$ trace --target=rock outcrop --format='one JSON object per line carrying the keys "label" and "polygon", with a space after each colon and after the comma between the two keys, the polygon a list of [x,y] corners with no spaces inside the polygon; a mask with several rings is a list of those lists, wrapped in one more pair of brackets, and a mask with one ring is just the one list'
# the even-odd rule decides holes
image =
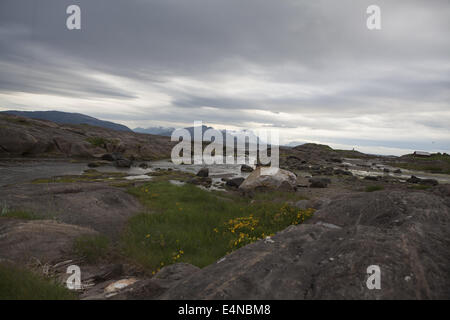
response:
{"label": "rock outcrop", "polygon": [[[242,248],[187,278],[160,295],[159,299],[448,299],[450,294],[450,212],[447,199],[430,193],[397,191],[393,192],[382,191],[375,193],[364,193],[336,199],[321,209],[305,224],[290,227],[272,237],[271,241],[262,240]],[[367,267],[377,264],[381,270],[381,290],[369,290],[366,284],[368,278]]]}
{"label": "rock outcrop", "polygon": [[0,203],[11,210],[22,210],[36,214],[40,218],[54,218],[65,223],[91,228],[112,238],[118,237],[127,220],[134,214],[142,210],[142,206],[137,199],[123,190],[110,186],[106,183],[101,182],[91,183],[80,183],[20,184],[0,187]]}
{"label": "rock outcrop", "polygon": [[122,131],[86,125],[62,125],[49,121],[32,119],[6,114],[0,114],[0,157],[51,157],[94,158],[106,153],[121,153],[127,158],[150,160],[159,158],[170,157],[171,150],[174,144],[166,137]]}
{"label": "rock outcrop", "polygon": [[70,256],[74,240],[83,235],[95,235],[99,233],[91,229],[57,222],[49,220],[39,220],[25,221],[17,219],[0,218],[0,260],[4,259],[16,262],[28,263],[32,259],[38,259],[41,263],[52,262],[59,262]]}
{"label": "rock outcrop", "polygon": [[133,279],[132,281],[128,281],[127,285],[124,289],[113,292],[108,292],[108,287],[118,282],[114,282],[105,287],[106,284],[102,284],[98,287],[85,293],[82,297],[82,299],[90,300],[94,299],[99,300],[109,299],[110,300],[143,300],[154,299],[156,298],[180,282],[188,278],[200,270],[198,267],[185,263],[178,263],[162,268],[153,278],[147,279]]}

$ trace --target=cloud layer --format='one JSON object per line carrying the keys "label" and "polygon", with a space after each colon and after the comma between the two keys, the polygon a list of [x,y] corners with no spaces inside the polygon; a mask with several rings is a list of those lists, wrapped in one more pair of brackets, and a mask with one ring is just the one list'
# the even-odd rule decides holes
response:
{"label": "cloud layer", "polygon": [[[376,0],[382,11],[382,31],[369,31],[366,27],[366,8],[374,1],[328,0],[305,1],[293,0],[272,1],[260,0],[133,0],[127,1],[111,0],[81,1],[47,0],[29,2],[24,0],[3,0],[0,4],[0,109],[45,110],[75,111],[137,127],[156,125],[191,126],[194,120],[201,120],[219,128],[278,128],[283,143],[294,141],[310,141],[328,143],[335,146],[355,147],[364,151],[398,154],[416,149],[448,152],[450,148],[450,40],[450,3],[446,0],[423,1],[409,0]],[[81,7],[82,31],[68,31],[65,25],[67,6],[75,3]]]}

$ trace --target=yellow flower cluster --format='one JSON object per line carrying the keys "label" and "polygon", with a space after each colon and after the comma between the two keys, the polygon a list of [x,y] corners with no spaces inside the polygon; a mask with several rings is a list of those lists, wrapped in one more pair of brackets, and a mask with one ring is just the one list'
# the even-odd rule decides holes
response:
{"label": "yellow flower cluster", "polygon": [[230,219],[226,224],[226,225],[228,229],[231,233],[235,233],[238,231],[254,231],[259,222],[259,220],[253,217],[253,215],[248,216],[250,217],[241,217],[233,219]]}
{"label": "yellow flower cluster", "polygon": [[296,225],[300,223],[302,223],[313,215],[316,209],[310,208],[309,209],[301,210],[298,211],[296,218],[293,222],[292,224]]}
{"label": "yellow flower cluster", "polygon": [[175,251],[172,255],[172,258],[173,262],[179,261],[178,260],[183,256],[184,252],[184,251],[180,249],[180,251],[179,249],[176,253]]}
{"label": "yellow flower cluster", "polygon": [[312,216],[315,211],[316,210],[311,208],[299,210],[293,207],[291,207],[287,205],[283,205],[280,209],[279,212],[276,213],[273,218],[274,222],[287,222],[291,224],[296,225],[303,222]]}

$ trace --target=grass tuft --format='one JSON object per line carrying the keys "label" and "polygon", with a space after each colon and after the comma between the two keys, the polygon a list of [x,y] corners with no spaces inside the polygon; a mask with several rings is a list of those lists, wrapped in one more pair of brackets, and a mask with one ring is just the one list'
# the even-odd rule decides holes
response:
{"label": "grass tuft", "polygon": [[34,220],[45,219],[45,217],[43,217],[39,216],[34,213],[22,210],[2,210],[0,213],[0,217],[4,217],[11,218],[29,220]]}
{"label": "grass tuft", "polygon": [[109,240],[106,236],[100,235],[85,235],[80,237],[75,240],[73,250],[76,255],[85,259],[89,263],[96,263],[107,257],[111,253]]}
{"label": "grass tuft", "polygon": [[90,137],[85,140],[88,142],[92,145],[97,147],[106,148],[106,144],[110,141],[106,139],[101,137]]}
{"label": "grass tuft", "polygon": [[32,271],[6,264],[0,264],[0,300],[75,300],[77,295],[53,280],[44,278],[41,276],[32,272]]}
{"label": "grass tuft", "polygon": [[367,192],[372,192],[377,191],[384,190],[384,187],[379,185],[373,185],[371,186],[367,186],[365,190]]}

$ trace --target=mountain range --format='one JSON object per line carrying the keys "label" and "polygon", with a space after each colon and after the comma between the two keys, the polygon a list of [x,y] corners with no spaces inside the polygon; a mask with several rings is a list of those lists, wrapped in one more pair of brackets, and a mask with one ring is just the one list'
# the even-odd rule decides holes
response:
{"label": "mountain range", "polygon": [[112,122],[108,121],[100,120],[96,118],[82,114],[78,113],[72,113],[56,111],[22,111],[11,110],[7,111],[0,112],[1,113],[10,114],[34,119],[51,121],[60,124],[68,124],[75,125],[86,124],[99,127],[121,131],[132,132],[132,130],[126,126]]}
{"label": "mountain range", "polygon": [[[108,121],[101,120],[84,114],[63,112],[59,111],[24,111],[11,110],[0,112],[1,113],[14,115],[34,119],[51,121],[59,124],[78,125],[85,124],[93,126],[127,132],[132,132],[149,134],[170,137],[175,128],[171,127],[152,127],[144,128],[138,127],[132,130],[124,125]],[[230,130],[219,130],[222,134],[224,144],[229,139],[236,139],[242,136],[251,136],[258,141],[260,140],[251,130],[240,130],[236,131]],[[215,129],[213,127],[202,125],[202,136],[209,129]],[[192,137],[194,137],[194,127],[187,127],[184,129],[188,130]]]}

